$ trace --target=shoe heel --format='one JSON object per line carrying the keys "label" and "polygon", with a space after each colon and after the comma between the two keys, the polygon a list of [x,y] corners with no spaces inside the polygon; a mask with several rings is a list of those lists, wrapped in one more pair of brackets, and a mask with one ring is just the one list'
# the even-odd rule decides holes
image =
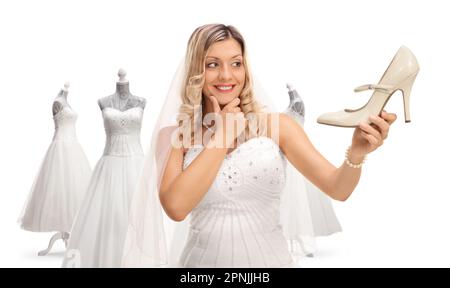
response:
{"label": "shoe heel", "polygon": [[398,89],[402,91],[403,96],[404,112],[405,123],[407,123],[411,122],[410,113],[410,96],[411,90],[415,80],[418,73],[419,72],[417,72],[406,79],[401,85]]}

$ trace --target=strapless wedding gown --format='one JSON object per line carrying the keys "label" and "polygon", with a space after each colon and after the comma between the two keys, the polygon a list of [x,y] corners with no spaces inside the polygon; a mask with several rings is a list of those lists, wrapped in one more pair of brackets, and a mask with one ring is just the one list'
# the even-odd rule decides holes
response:
{"label": "strapless wedding gown", "polygon": [[95,167],[87,192],[73,227],[66,255],[62,267],[120,267],[126,231],[128,223],[129,208],[143,164],[144,156],[140,141],[140,135],[143,112],[143,107],[136,107],[123,111],[107,107],[102,112],[107,139],[103,155]]}
{"label": "strapless wedding gown", "polygon": [[[283,234],[280,218],[280,201],[285,181],[286,160],[278,146],[272,139],[265,137],[257,137],[244,142],[225,158],[215,180],[209,190],[190,215],[188,238],[180,257],[179,266],[184,267],[294,267],[294,261],[289,251],[287,242]],[[195,147],[188,150],[185,156],[183,166],[185,170],[204,148]]]}
{"label": "strapless wedding gown", "polygon": [[55,127],[55,131],[53,139],[48,149],[38,172],[19,220],[21,227],[26,230],[37,232],[50,232],[54,231],[65,232],[69,232],[71,228],[74,218],[79,208],[88,185],[92,170],[83,150],[77,139],[75,126],[77,118],[77,114],[70,106],[66,106],[53,117]]}

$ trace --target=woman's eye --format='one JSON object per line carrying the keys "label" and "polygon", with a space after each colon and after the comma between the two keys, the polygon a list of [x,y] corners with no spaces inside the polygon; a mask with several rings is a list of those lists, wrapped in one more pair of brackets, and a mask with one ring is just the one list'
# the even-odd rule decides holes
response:
{"label": "woman's eye", "polygon": [[217,63],[213,62],[209,63],[207,65],[208,68],[213,68],[217,67]]}
{"label": "woman's eye", "polygon": [[232,65],[232,66],[237,67],[241,67],[241,65],[242,65],[240,61],[236,62],[235,61]]}

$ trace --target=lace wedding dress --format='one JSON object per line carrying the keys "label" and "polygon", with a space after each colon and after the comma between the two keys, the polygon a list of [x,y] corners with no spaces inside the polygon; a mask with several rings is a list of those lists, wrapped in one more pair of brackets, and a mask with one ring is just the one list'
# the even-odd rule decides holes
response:
{"label": "lace wedding dress", "polygon": [[23,229],[36,232],[50,232],[54,231],[63,232],[69,232],[75,216],[80,206],[90,178],[92,170],[80,144],[77,139],[75,126],[77,118],[77,113],[69,106],[64,106],[53,118],[55,127],[55,131],[53,139],[47,151],[31,189],[30,193],[23,209],[19,222]]}
{"label": "lace wedding dress", "polygon": [[63,267],[119,267],[121,262],[124,242],[128,221],[129,208],[143,164],[144,156],[140,141],[140,133],[143,114],[143,108],[139,106],[122,111],[106,106],[102,111],[107,139],[103,155],[95,167],[87,192],[78,215],[74,223]]}

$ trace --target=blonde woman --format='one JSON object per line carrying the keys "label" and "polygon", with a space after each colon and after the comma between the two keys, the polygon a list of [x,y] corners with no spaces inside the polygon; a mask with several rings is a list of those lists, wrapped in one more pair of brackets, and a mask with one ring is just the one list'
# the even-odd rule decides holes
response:
{"label": "blonde woman", "polygon": [[[245,40],[235,27],[219,24],[211,24],[198,27],[189,39],[185,63],[177,73],[154,132],[152,147],[134,204],[124,256],[123,266],[153,266],[168,264],[184,267],[296,267],[289,240],[296,240],[295,229],[280,220],[280,197],[284,188],[285,166],[288,161],[322,191],[334,199],[344,201],[350,196],[358,183],[361,172],[360,165],[350,165],[345,162],[339,167],[335,167],[314,148],[301,126],[288,116],[264,110],[265,99],[262,93],[255,92],[247,58]],[[389,127],[396,119],[396,115],[383,112],[380,117],[375,115],[370,119],[374,125],[361,124],[354,132],[346,162],[360,164],[366,155],[379,147],[388,134]],[[167,224],[186,223],[185,231],[177,230],[168,232]],[[164,217],[160,217],[158,204],[162,205]],[[163,221],[167,215],[171,220]],[[173,117],[176,111],[179,118]]]}

